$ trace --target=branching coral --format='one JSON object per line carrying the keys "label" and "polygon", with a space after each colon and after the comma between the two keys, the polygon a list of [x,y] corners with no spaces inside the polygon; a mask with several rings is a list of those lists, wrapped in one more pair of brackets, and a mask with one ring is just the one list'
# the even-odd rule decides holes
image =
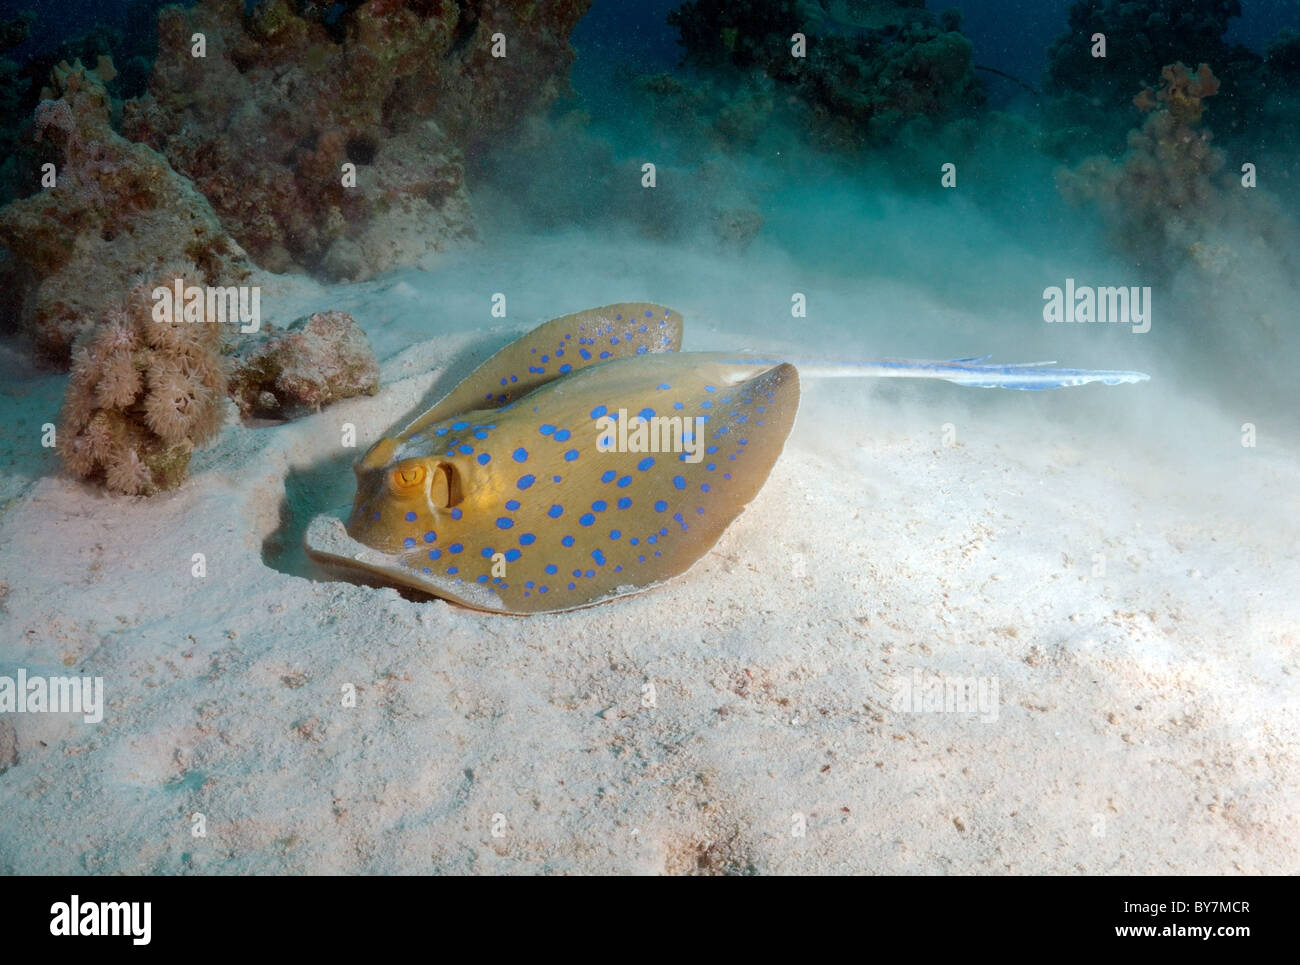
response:
{"label": "branching coral", "polygon": [[57,66],[36,112],[32,137],[55,163],[56,183],[0,209],[0,241],[12,255],[5,263],[6,284],[19,291],[17,324],[28,332],[42,356],[65,364],[73,341],[95,318],[102,318],[136,277],[163,263],[182,263],[184,276],[214,284],[229,284],[244,277],[250,268],[242,251],[222,229],[208,202],[153,149],[126,140],[110,128],[110,101],[105,85],[113,70],[111,61],[104,57],[93,71],[77,63]]}
{"label": "branching coral", "polygon": [[[226,378],[221,352],[222,336],[216,323],[162,322],[153,318],[152,282],[135,288],[124,306],[109,309],[99,325],[79,338],[73,352],[73,363],[58,430],[58,448],[71,472],[123,494],[148,495],[177,486],[185,477],[193,448],[215,436],[223,424],[226,401]],[[157,275],[164,288],[185,266],[176,266]]]}
{"label": "branching coral", "polygon": [[1206,253],[1217,248],[1206,241],[1212,236],[1228,234],[1280,241],[1287,229],[1273,202],[1257,189],[1233,188],[1216,177],[1224,165],[1224,155],[1212,145],[1212,134],[1201,125],[1206,99],[1218,93],[1219,81],[1204,63],[1194,72],[1179,63],[1164,67],[1159,88],[1145,88],[1132,102],[1148,116],[1140,129],[1129,132],[1128,149],[1119,162],[1103,157],[1087,158],[1075,168],[1058,172],[1058,183],[1064,195],[1073,202],[1095,202],[1118,245],[1141,266],[1164,276],[1176,270],[1190,259],[1207,266]]}
{"label": "branching coral", "polygon": [[1159,89],[1145,88],[1132,102],[1148,115],[1141,129],[1130,132],[1128,150],[1119,164],[1101,156],[1086,159],[1074,170],[1061,172],[1057,181],[1069,200],[1096,202],[1119,245],[1142,264],[1162,269],[1172,269],[1204,232],[1205,227],[1223,218],[1222,200],[1212,177],[1223,167],[1223,155],[1212,147],[1210,132],[1200,127],[1205,99],[1217,93],[1219,83],[1208,66],[1204,64],[1194,73],[1180,63],[1164,67]]}

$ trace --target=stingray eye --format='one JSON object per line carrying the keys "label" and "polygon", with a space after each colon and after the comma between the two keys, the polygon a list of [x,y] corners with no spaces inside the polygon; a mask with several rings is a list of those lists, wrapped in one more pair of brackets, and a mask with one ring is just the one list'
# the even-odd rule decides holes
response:
{"label": "stingray eye", "polygon": [[392,487],[399,492],[408,492],[418,486],[424,481],[426,474],[425,468],[417,465],[393,470],[391,477]]}
{"label": "stingray eye", "polygon": [[430,492],[430,500],[435,507],[443,509],[453,507],[461,501],[462,496],[458,473],[452,465],[442,463],[434,469]]}

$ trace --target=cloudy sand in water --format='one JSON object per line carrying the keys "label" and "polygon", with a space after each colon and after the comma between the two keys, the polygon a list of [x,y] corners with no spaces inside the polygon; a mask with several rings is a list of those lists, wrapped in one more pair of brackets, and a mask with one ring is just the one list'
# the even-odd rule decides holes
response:
{"label": "cloudy sand in water", "polygon": [[[449,26],[429,4],[225,4],[159,10],[158,49],[105,32],[64,65],[50,18],[0,23],[0,63],[47,85],[15,90],[0,183],[0,716],[0,874],[1293,874],[1300,871],[1300,716],[1294,694],[1300,639],[1300,427],[1295,400],[1300,81],[1287,24],[1209,12],[1192,27],[1159,27],[1154,0],[1104,0],[1092,14],[1117,39],[1100,73],[1064,2],[1024,19],[1020,56],[988,21],[889,3],[800,5],[806,59],[749,4],[740,23],[721,4],[498,3],[491,18]],[[747,436],[762,464],[683,510],[674,494],[711,484],[708,458],[680,469],[617,450],[601,473],[566,468],[591,456],[597,418],[655,409],[658,391],[707,413],[717,381],[765,385],[780,405],[779,433]],[[632,303],[683,338],[625,344],[581,371],[552,371],[537,327],[573,312]],[[684,548],[590,552],[554,520],[584,525],[583,503],[653,529],[659,515],[721,510]],[[111,5],[99,16],[129,39],[127,16]],[[592,492],[627,481],[628,507]],[[554,508],[517,497],[554,484]],[[39,185],[45,156],[56,158],[57,188]],[[195,30],[210,38],[206,59],[188,52]],[[539,591],[561,558],[572,577]],[[410,571],[413,551],[444,569]]]}
{"label": "cloudy sand in water", "polygon": [[[940,383],[810,382],[785,451],[756,499],[690,573],[643,595],[572,613],[513,619],[340,580],[311,566],[297,545],[309,517],[351,499],[350,455],[337,446],[342,422],[376,439],[518,327],[457,334],[461,319],[425,308],[444,280],[439,272],[300,296],[302,312],[323,300],[377,320],[374,343],[405,342],[384,333],[419,323],[433,336],[385,357],[380,393],[275,429],[229,426],[183,490],[146,502],[112,501],[54,473],[9,474],[3,523],[6,661],[39,673],[93,672],[106,678],[106,719],[91,730],[69,716],[6,716],[19,759],[3,776],[7,814],[0,851],[7,870],[166,872],[696,872],[1285,872],[1294,869],[1296,724],[1286,669],[1295,661],[1296,530],[1286,507],[1300,480],[1294,447],[1242,448],[1234,419],[1212,400],[1160,380],[1123,390],[1095,387],[1048,394],[984,393]],[[700,349],[745,342],[724,294],[703,295],[710,280],[743,264],[721,259],[680,271],[682,312],[701,327]],[[54,393],[53,379],[10,381],[10,412]],[[970,682],[970,703],[932,712],[935,683]],[[503,263],[526,273],[545,249],[530,244]],[[598,292],[616,283],[613,272],[565,281]],[[630,245],[626,256],[673,259],[672,251]],[[189,818],[205,814],[208,837],[192,839]],[[55,807],[55,793],[75,794],[76,808]],[[197,552],[206,556],[206,578],[191,575]],[[783,347],[779,325],[763,347]],[[870,292],[842,290],[846,304]]]}

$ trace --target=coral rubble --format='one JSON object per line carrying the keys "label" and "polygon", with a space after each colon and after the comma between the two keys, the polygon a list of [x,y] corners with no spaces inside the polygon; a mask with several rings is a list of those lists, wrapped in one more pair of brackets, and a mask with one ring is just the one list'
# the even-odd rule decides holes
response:
{"label": "coral rubble", "polygon": [[374,395],[379,389],[379,366],[364,332],[348,312],[330,311],[298,319],[282,330],[265,329],[255,338],[242,337],[234,356],[228,389],[244,417],[255,416],[287,418],[314,411],[331,402],[361,394]]}
{"label": "coral rubble", "polygon": [[104,57],[92,71],[77,63],[57,67],[37,109],[31,137],[53,166],[56,183],[0,209],[0,242],[11,254],[4,264],[5,284],[12,287],[9,310],[18,313],[17,324],[31,336],[39,353],[51,360],[66,362],[73,340],[117,301],[138,276],[165,263],[180,263],[186,276],[224,284],[245,277],[250,267],[241,248],[223,231],[208,201],[155,150],[121,137],[110,126],[110,105],[105,83],[114,74],[111,61]]}

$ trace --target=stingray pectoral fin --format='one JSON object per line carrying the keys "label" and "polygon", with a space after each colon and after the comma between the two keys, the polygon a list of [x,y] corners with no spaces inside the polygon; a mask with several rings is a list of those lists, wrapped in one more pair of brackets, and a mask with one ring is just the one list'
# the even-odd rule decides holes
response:
{"label": "stingray pectoral fin", "polygon": [[500,612],[506,609],[501,599],[475,583],[458,582],[433,572],[425,573],[404,563],[401,557],[391,555],[364,545],[349,536],[342,521],[331,515],[318,515],[312,519],[304,535],[304,548],[311,558],[321,564],[339,568],[382,583],[404,586],[476,609]]}
{"label": "stingray pectoral fin", "polygon": [[403,430],[406,435],[460,412],[495,408],[508,404],[547,383],[597,363],[630,356],[680,351],[682,336],[682,315],[665,307],[650,303],[618,303],[558,317],[542,324],[501,349],[473,371],[448,394]]}

